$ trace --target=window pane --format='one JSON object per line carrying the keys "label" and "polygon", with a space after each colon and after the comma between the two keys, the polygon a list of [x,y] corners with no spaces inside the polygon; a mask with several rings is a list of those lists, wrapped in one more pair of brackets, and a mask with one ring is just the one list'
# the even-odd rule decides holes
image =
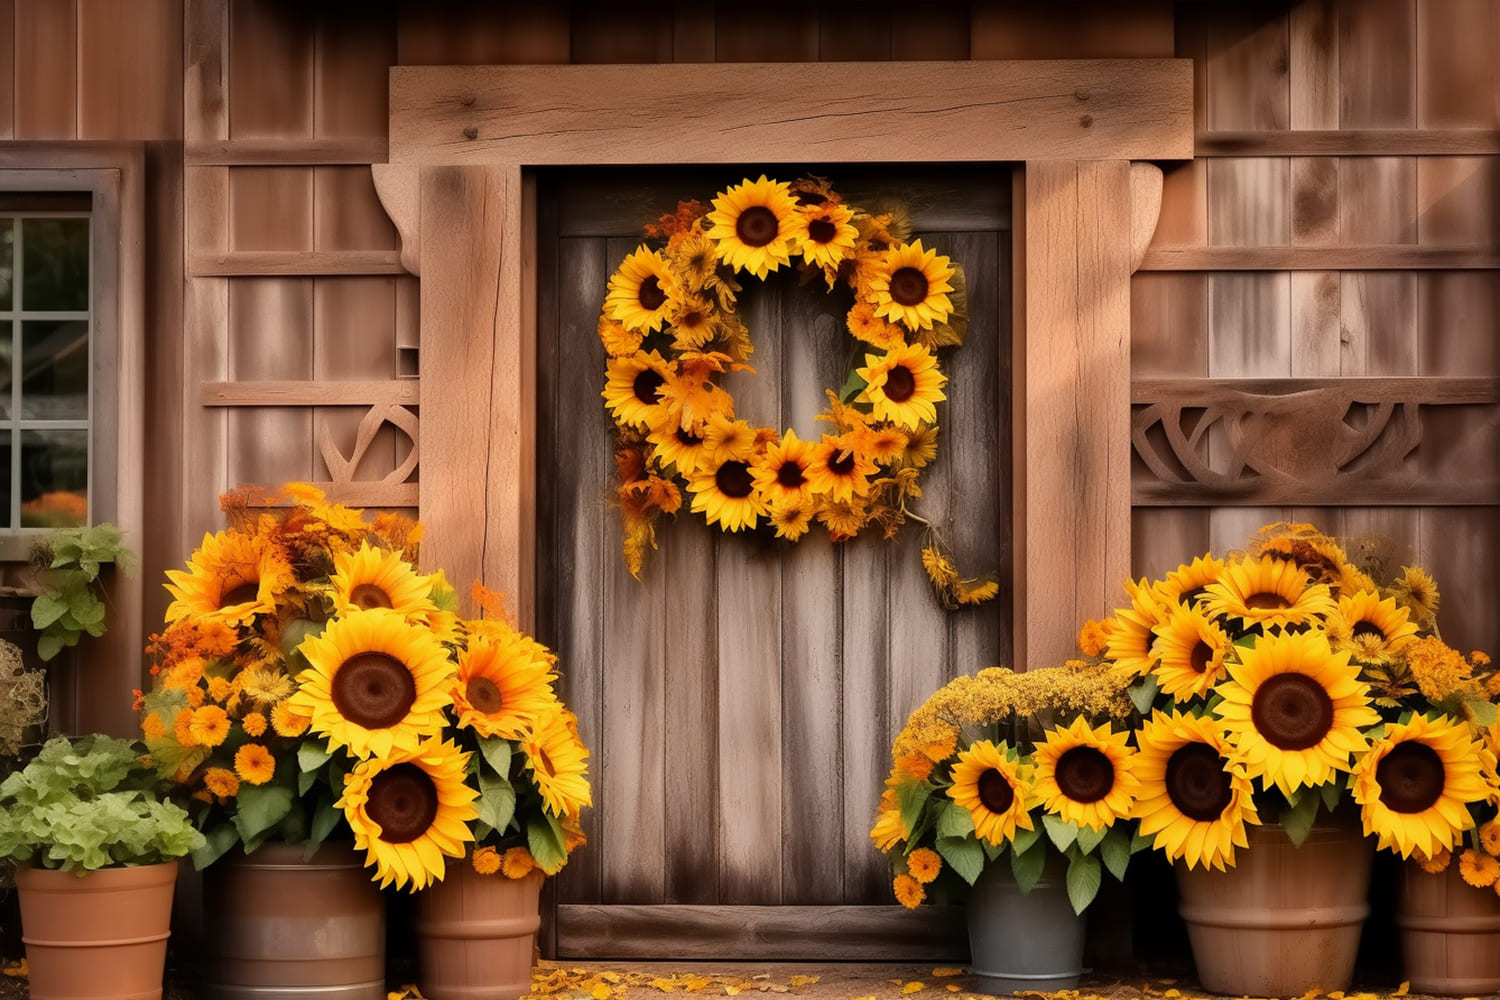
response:
{"label": "window pane", "polygon": [[12,289],[14,269],[14,219],[0,219],[0,309],[8,310],[13,308],[13,296]]}
{"label": "window pane", "polygon": [[12,471],[12,447],[13,439],[12,432],[8,430],[0,430],[0,528],[12,529],[16,527],[11,521]]}
{"label": "window pane", "polygon": [[23,419],[84,420],[88,418],[88,323],[81,320],[64,321],[28,321],[22,324],[21,409]]}
{"label": "window pane", "polygon": [[22,220],[23,253],[22,266],[23,294],[21,305],[27,310],[64,310],[81,311],[89,309],[89,220],[85,218],[30,218]]}
{"label": "window pane", "polygon": [[[0,320],[0,420],[8,419],[12,416],[11,407],[11,380],[13,348],[13,322]],[[7,494],[0,494],[0,503],[4,502]],[[4,517],[0,514],[0,524],[4,523]]]}
{"label": "window pane", "polygon": [[79,526],[87,522],[87,432],[80,430],[27,430],[21,434],[21,475],[22,527]]}

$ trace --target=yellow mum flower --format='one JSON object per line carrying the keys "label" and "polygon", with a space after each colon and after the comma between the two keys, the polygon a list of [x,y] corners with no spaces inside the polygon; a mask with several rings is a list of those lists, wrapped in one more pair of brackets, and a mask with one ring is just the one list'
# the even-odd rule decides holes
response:
{"label": "yellow mum flower", "polygon": [[472,868],[479,874],[484,875],[494,874],[500,870],[501,866],[500,855],[493,846],[484,846],[474,849],[471,859]]}
{"label": "yellow mum flower", "polygon": [[249,712],[241,720],[241,727],[248,736],[257,737],[263,735],[267,727],[267,721],[264,715],[258,712]]}
{"label": "yellow mum flower", "polygon": [[234,760],[235,773],[243,782],[253,785],[262,785],[271,780],[275,772],[276,762],[274,757],[265,746],[255,743],[246,743],[236,752]]}
{"label": "yellow mum flower", "polygon": [[227,798],[236,795],[239,789],[239,780],[233,771],[218,767],[210,767],[204,774],[204,786],[211,793],[221,798]]}
{"label": "yellow mum flower", "polygon": [[1500,877],[1500,860],[1493,856],[1467,848],[1460,857],[1459,862],[1460,875],[1467,884],[1477,887],[1493,886]]}
{"label": "yellow mum flower", "polygon": [[219,746],[229,734],[230,722],[227,714],[221,706],[211,705],[195,709],[188,726],[195,745],[210,747]]}
{"label": "yellow mum flower", "polygon": [[917,880],[908,875],[903,874],[895,877],[893,881],[893,889],[897,900],[900,904],[909,909],[916,909],[925,898],[925,889]]}
{"label": "yellow mum flower", "polygon": [[942,868],[942,862],[940,856],[933,850],[926,848],[917,848],[907,857],[908,873],[920,883],[924,885],[928,884],[935,880]]}
{"label": "yellow mum flower", "polygon": [[504,853],[501,860],[501,871],[507,878],[514,879],[523,878],[537,867],[534,859],[527,848],[518,846],[507,849]]}

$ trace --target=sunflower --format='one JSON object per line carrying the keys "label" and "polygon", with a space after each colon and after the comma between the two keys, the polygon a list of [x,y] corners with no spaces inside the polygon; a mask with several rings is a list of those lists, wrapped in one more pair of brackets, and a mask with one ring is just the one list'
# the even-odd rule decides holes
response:
{"label": "sunflower", "polygon": [[873,460],[857,449],[853,433],[835,436],[824,434],[820,443],[811,446],[811,460],[806,470],[811,491],[835,501],[849,501],[857,494],[862,495],[869,490],[869,478],[878,471]]}
{"label": "sunflower", "polygon": [[186,570],[168,570],[166,590],[175,598],[166,611],[165,620],[168,625],[190,616],[237,625],[249,624],[256,615],[275,612],[275,596],[290,583],[293,577],[289,567],[266,539],[226,530],[217,534],[206,534],[199,548],[189,559]]}
{"label": "sunflower", "polygon": [[1364,751],[1369,743],[1360,730],[1380,721],[1370,704],[1369,686],[1358,680],[1358,668],[1345,652],[1334,652],[1320,632],[1262,636],[1252,646],[1240,650],[1239,659],[1228,664],[1229,678],[1214,689],[1223,700],[1216,710],[1231,742],[1246,761],[1248,775],[1291,795],[1297,788],[1318,786],[1330,780],[1335,772],[1350,770],[1350,756]]}
{"label": "sunflower", "polygon": [[419,574],[398,553],[371,547],[363,541],[357,551],[336,553],[334,559],[335,571],[331,578],[335,613],[342,616],[358,609],[389,608],[407,618],[438,611],[431,598],[432,578]]}
{"label": "sunflower", "polygon": [[810,528],[818,509],[817,504],[811,500],[779,504],[772,503],[767,519],[774,529],[776,537],[795,542],[805,535]]}
{"label": "sunflower", "polygon": [[655,446],[655,458],[662,465],[672,465],[679,475],[688,476],[697,468],[703,454],[704,440],[696,430],[684,427],[668,413],[663,412],[653,424],[646,440]]}
{"label": "sunflower", "polygon": [[1161,691],[1179,701],[1206,697],[1216,684],[1226,676],[1226,661],[1234,649],[1230,638],[1217,623],[1198,610],[1181,604],[1174,604],[1167,620],[1154,626],[1152,632],[1156,636],[1151,652],[1156,660],[1154,674]]}
{"label": "sunflower", "polygon": [[813,444],[799,439],[793,429],[788,428],[781,440],[770,444],[765,453],[751,468],[754,485],[773,506],[783,507],[807,501],[811,495],[811,488],[807,475]]}
{"label": "sunflower", "polygon": [[699,464],[717,465],[731,459],[749,462],[754,458],[757,438],[756,429],[746,421],[733,419],[729,414],[721,413],[710,417],[702,429],[703,451]]}
{"label": "sunflower", "polygon": [[1129,815],[1133,804],[1140,791],[1140,783],[1132,772],[1134,752],[1128,745],[1129,732],[1112,733],[1109,722],[1091,730],[1085,718],[1079,717],[1067,728],[1046,731],[1044,742],[1035,748],[1036,788],[1046,809],[1063,820],[1098,831]]}
{"label": "sunflower", "polygon": [[719,257],[736,270],[744,270],[763,280],[769,272],[790,264],[790,253],[796,244],[799,219],[797,204],[786,182],[769,181],[763,174],[758,181],[747,180],[721,193],[713,200],[713,211],[706,216],[710,226],[707,235],[717,243]]}
{"label": "sunflower", "polygon": [[955,290],[950,281],[956,271],[947,256],[938,256],[935,250],[924,250],[920,239],[910,244],[901,244],[887,251],[879,268],[871,275],[868,288],[876,307],[876,315],[904,324],[909,330],[930,329],[934,323],[944,323],[955,309],[947,293]]}
{"label": "sunflower", "polygon": [[847,500],[833,500],[825,498],[818,509],[817,518],[826,528],[831,539],[836,542],[846,541],[856,536],[872,518],[872,512],[862,499],[854,498]]}
{"label": "sunflower", "polygon": [[1132,607],[1117,609],[1114,616],[1108,623],[1107,655],[1119,673],[1133,678],[1146,675],[1153,670],[1156,657],[1153,648],[1156,627],[1168,620],[1172,609],[1163,603],[1158,595],[1143,579],[1139,581],[1126,580],[1124,585]]}
{"label": "sunflower", "polygon": [[882,349],[889,350],[906,345],[905,334],[901,327],[875,315],[875,306],[869,302],[858,299],[847,314],[846,325],[851,335],[860,340]]}
{"label": "sunflower", "polygon": [[1224,615],[1242,620],[1246,626],[1282,627],[1307,624],[1336,612],[1337,607],[1327,585],[1311,583],[1306,571],[1294,562],[1268,555],[1255,559],[1246,559],[1228,564],[1219,580],[1206,586],[1206,609],[1210,615]]}
{"label": "sunflower", "polygon": [[713,340],[717,333],[718,323],[712,303],[696,295],[684,297],[670,330],[674,337],[673,349],[686,350],[699,348]]}
{"label": "sunflower", "polygon": [[455,668],[444,647],[424,628],[408,624],[400,615],[388,609],[373,609],[330,621],[321,636],[310,636],[298,647],[310,666],[299,676],[300,688],[286,702],[311,717],[311,729],[327,737],[333,750],[345,745],[355,757],[388,756],[394,750],[415,751],[422,740],[441,731]]}
{"label": "sunflower", "polygon": [[463,858],[466,844],[474,839],[469,823],[479,816],[473,803],[479,792],[464,782],[469,757],[454,744],[432,736],[414,748],[359,762],[345,779],[342,796],[334,805],[342,810],[354,834],[356,848],[367,852],[366,867],[374,866],[382,888],[392,884],[417,890],[443,878],[448,857]]}
{"label": "sunflower", "polygon": [[908,434],[907,442],[903,452],[895,461],[896,467],[922,469],[936,459],[937,451],[938,426],[923,424]]}
{"label": "sunflower", "polygon": [[619,268],[609,280],[604,310],[607,315],[632,331],[655,332],[674,315],[680,304],[677,282],[663,255],[642,245],[623,260]]}
{"label": "sunflower", "polygon": [[1432,576],[1420,567],[1403,567],[1401,576],[1392,586],[1392,592],[1399,602],[1410,608],[1420,627],[1430,627],[1435,623],[1440,603],[1440,595],[1436,582]]}
{"label": "sunflower", "polygon": [[924,422],[936,422],[935,402],[948,398],[941,390],[947,379],[937,365],[937,360],[924,345],[913,345],[894,348],[883,356],[865,355],[866,367],[857,369],[857,374],[868,383],[859,400],[871,403],[874,417],[879,420],[887,420],[903,429],[914,430]]}
{"label": "sunflower", "polygon": [[883,793],[877,811],[876,819],[870,831],[870,837],[876,849],[883,852],[888,850],[898,842],[907,838],[909,832],[902,822],[895,788],[889,786]]}
{"label": "sunflower", "polygon": [[1031,830],[1035,827],[1028,809],[1035,803],[1035,793],[1026,773],[1027,767],[1020,762],[1015,752],[1002,743],[998,745],[988,740],[979,740],[960,753],[951,771],[952,784],[947,793],[954,802],[968,811],[973,821],[976,836],[994,847],[1012,840],[1018,829]]}
{"label": "sunflower", "polygon": [[558,703],[552,684],[557,676],[551,672],[552,660],[538,651],[544,648],[519,633],[473,636],[459,655],[452,699],[458,727],[474,729],[480,736],[516,739],[540,713]]}
{"label": "sunflower", "polygon": [[709,525],[719,524],[723,530],[731,532],[755,528],[759,519],[768,513],[767,501],[756,491],[752,470],[752,462],[744,459],[730,458],[716,465],[700,465],[689,478],[688,489],[693,495],[691,509],[695,512],[703,512]]}
{"label": "sunflower", "polygon": [[1418,631],[1417,626],[1409,621],[1409,608],[1398,606],[1394,597],[1381,599],[1378,593],[1362,590],[1338,598],[1339,641],[1338,647],[1351,649],[1357,659],[1380,659],[1399,652],[1413,640]]}
{"label": "sunflower", "polygon": [[559,704],[540,712],[519,738],[532,779],[541,795],[547,811],[558,817],[578,818],[581,808],[591,805],[591,792],[587,777],[588,750],[580,741],[572,725],[572,716]]}
{"label": "sunflower", "polygon": [[673,365],[654,350],[649,353],[639,351],[628,357],[611,358],[607,364],[608,380],[601,394],[617,422],[624,426],[644,429],[667,418],[669,414],[664,397],[664,390],[673,373]]}
{"label": "sunflower", "polygon": [[809,264],[823,269],[830,289],[837,279],[837,272],[840,264],[854,255],[859,231],[850,222],[854,212],[847,206],[838,202],[825,201],[814,205],[804,206],[792,217],[792,231],[802,257]]}
{"label": "sunflower", "polygon": [[286,701],[282,701],[275,704],[272,710],[271,719],[272,727],[277,735],[289,738],[294,738],[300,736],[307,731],[311,722],[311,717],[298,712]]}
{"label": "sunflower", "polygon": [[1195,605],[1205,597],[1208,584],[1216,582],[1224,571],[1224,562],[1210,554],[1196,557],[1188,564],[1182,564],[1163,579],[1156,588],[1164,599],[1189,606]]}
{"label": "sunflower", "polygon": [[1485,801],[1491,791],[1479,763],[1479,745],[1470,738],[1467,724],[1443,716],[1433,720],[1416,714],[1407,723],[1390,723],[1354,768],[1354,799],[1361,805],[1365,835],[1378,835],[1378,848],[1397,850],[1405,859],[1417,851],[1428,857],[1459,846],[1464,832],[1476,824],[1467,806]]}
{"label": "sunflower", "polygon": [[1189,869],[1198,866],[1222,870],[1235,864],[1235,848],[1249,848],[1244,825],[1260,823],[1252,795],[1253,789],[1242,765],[1230,762],[1231,749],[1212,718],[1172,712],[1170,716],[1158,710],[1136,732],[1138,751],[1133,770],[1143,789],[1131,815],[1139,821],[1139,835],[1154,836],[1154,847],[1163,851],[1168,861],[1184,860]]}

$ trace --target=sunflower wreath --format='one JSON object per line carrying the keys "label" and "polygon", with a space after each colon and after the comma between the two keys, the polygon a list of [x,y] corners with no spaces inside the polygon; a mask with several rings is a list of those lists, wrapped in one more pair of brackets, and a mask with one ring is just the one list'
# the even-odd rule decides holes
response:
{"label": "sunflower wreath", "polygon": [[[926,525],[922,563],[946,607],[981,603],[999,591],[994,579],[963,579],[933,526],[910,508],[921,493],[920,474],[938,454],[937,403],[947,398],[936,350],[961,345],[968,324],[962,267],[910,238],[909,225],[901,211],[876,213],[849,204],[822,178],[779,182],[763,176],[731,187],[706,204],[688,200],[644,229],[656,245],[640,244],[611,275],[597,330],[608,357],[604,399],[615,425],[624,559],[638,579],[646,551],[656,546],[656,521],[681,509],[686,489],[693,510],[724,531],[766,530],[795,543],[818,522],[837,543],[874,529],[892,538],[908,518]],[[751,334],[737,313],[741,274],[758,278],[794,265],[806,280],[854,292],[846,328],[863,345],[842,388],[825,390],[830,406],[817,418],[830,426],[816,442],[737,418],[733,396],[718,383],[729,371],[753,372]]]}

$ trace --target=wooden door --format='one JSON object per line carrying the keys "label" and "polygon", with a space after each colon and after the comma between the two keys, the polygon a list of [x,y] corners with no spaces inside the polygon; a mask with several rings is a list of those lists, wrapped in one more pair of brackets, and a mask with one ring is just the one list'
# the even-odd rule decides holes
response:
{"label": "wooden door", "polygon": [[[550,174],[541,179],[538,285],[538,634],[559,652],[565,695],[593,752],[594,809],[585,815],[589,842],[555,883],[552,942],[559,957],[752,958],[951,958],[965,953],[960,923],[906,912],[892,902],[888,869],[867,834],[889,764],[889,742],[911,710],[950,677],[1010,661],[1009,593],[977,609],[948,613],[934,599],[919,563],[920,524],[908,523],[897,540],[862,539],[836,546],[817,528],[795,546],[756,535],[730,536],[685,513],[664,524],[639,582],[624,568],[609,422],[601,397],[606,358],[594,331],[609,274],[641,240],[641,227],[686,198],[709,199],[742,176],[733,170],[664,171],[610,168]],[[866,207],[897,199],[910,208],[915,234],[964,266],[972,321],[965,347],[943,354],[949,400],[939,406],[940,455],[924,476],[919,512],[941,528],[963,565],[1011,579],[1010,172],[997,164],[962,168],[820,169],[852,203]],[[817,439],[825,389],[841,385],[856,344],[842,327],[849,301],[783,274],[763,283],[748,279],[740,310],[754,337],[757,374],[732,376],[737,415]],[[769,171],[789,181],[797,170]]]}

